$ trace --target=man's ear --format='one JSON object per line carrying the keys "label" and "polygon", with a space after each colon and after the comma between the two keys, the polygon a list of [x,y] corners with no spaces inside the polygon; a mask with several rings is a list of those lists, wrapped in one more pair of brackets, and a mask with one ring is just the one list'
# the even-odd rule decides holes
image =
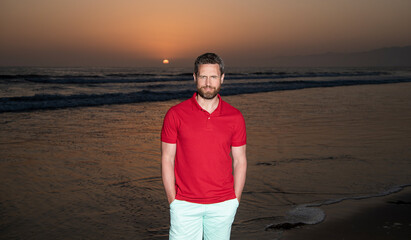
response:
{"label": "man's ear", "polygon": [[196,75],[197,74],[193,73],[194,82],[196,82]]}
{"label": "man's ear", "polygon": [[223,83],[225,74],[222,74],[221,77],[221,81],[220,79],[221,85]]}

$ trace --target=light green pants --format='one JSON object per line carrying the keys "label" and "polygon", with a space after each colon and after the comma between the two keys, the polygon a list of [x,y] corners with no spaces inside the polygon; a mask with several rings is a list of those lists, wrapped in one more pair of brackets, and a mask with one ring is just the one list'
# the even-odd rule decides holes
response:
{"label": "light green pants", "polygon": [[169,240],[202,240],[204,236],[204,240],[229,240],[230,238],[231,228],[239,203],[237,199],[233,199],[222,202],[213,204],[201,204],[178,200],[174,200],[170,205],[170,218],[171,224],[169,236]]}

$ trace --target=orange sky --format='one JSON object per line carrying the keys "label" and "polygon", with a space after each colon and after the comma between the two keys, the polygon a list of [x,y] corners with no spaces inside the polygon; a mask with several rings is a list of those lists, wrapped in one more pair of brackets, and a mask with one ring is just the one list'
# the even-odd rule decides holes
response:
{"label": "orange sky", "polygon": [[411,32],[407,26],[411,21],[411,1],[405,0],[248,0],[202,1],[184,0],[167,1],[163,0],[30,0],[1,0],[0,5],[0,65],[110,65],[114,66],[149,65],[161,64],[163,58],[169,58],[171,63],[185,64],[186,60],[190,62],[198,55],[206,51],[215,51],[228,61],[239,65],[260,64],[276,56],[314,54],[328,52],[349,52],[369,50],[382,47],[411,45]]}

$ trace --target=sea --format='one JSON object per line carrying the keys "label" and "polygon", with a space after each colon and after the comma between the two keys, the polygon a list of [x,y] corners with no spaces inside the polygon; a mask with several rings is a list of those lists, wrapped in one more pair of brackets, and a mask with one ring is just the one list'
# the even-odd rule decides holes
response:
{"label": "sea", "polygon": [[[168,239],[169,209],[161,181],[160,166],[160,132],[164,115],[171,106],[191,97],[195,89],[191,68],[165,66],[156,68],[60,67],[0,67],[0,221],[0,239]],[[321,224],[327,217],[321,206],[337,204],[347,200],[359,200],[387,195],[403,190],[411,185],[411,67],[331,67],[305,68],[251,67],[245,68],[227,67],[224,82],[220,93],[223,99],[243,112],[247,127],[247,151],[248,167],[247,180],[242,199],[232,230],[232,239],[280,239],[283,232],[306,225]]]}
{"label": "sea", "polygon": [[[0,71],[0,112],[17,112],[50,109],[55,109],[90,106],[95,106],[144,102],[165,101],[175,99],[183,99],[191,95],[193,88],[193,78],[191,69],[187,68],[32,68],[24,67],[7,68],[3,67]],[[235,68],[227,69],[226,80],[222,93],[227,96],[240,94],[291,90],[318,87],[330,87],[369,84],[402,83],[410,81],[411,73],[409,68],[259,68]]]}

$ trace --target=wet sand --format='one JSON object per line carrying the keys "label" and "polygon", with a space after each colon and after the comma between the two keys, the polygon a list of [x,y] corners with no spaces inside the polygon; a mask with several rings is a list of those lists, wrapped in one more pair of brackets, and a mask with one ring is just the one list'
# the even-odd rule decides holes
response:
{"label": "wet sand", "polygon": [[309,240],[313,239],[320,240],[332,239],[339,240],[347,239],[352,240],[362,240],[366,239],[383,240],[392,239],[394,240],[411,239],[411,188],[409,187],[402,191],[391,195],[377,198],[358,200],[350,200],[334,205],[322,207],[328,216],[322,224],[308,226],[307,225],[294,230],[285,232],[281,239],[288,240]]}
{"label": "wet sand", "polygon": [[[160,133],[163,116],[170,107],[180,101],[168,101],[140,104],[132,104],[1,114],[0,126],[0,239],[168,239],[169,211],[161,181],[160,170]],[[289,210],[300,204],[320,202],[341,197],[374,194],[398,185],[411,183],[409,141],[411,134],[410,92],[411,83],[379,85],[308,89],[300,90],[239,95],[222,98],[241,110],[246,119],[248,135],[248,172],[246,186],[233,228],[232,239],[285,239],[300,232],[305,237],[305,232],[318,227],[318,232],[326,232],[324,225],[350,216],[369,208],[369,203],[382,198],[347,201],[322,207],[328,216],[323,223],[291,230],[265,231],[266,226],[281,221]],[[349,212],[343,206],[352,202],[360,205]]]}

